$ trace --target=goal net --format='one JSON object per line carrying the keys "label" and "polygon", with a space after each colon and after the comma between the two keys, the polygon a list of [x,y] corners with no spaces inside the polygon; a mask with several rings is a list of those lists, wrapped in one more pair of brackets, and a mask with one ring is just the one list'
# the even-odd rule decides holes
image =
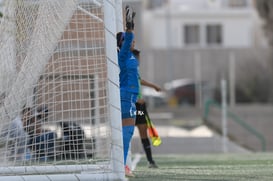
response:
{"label": "goal net", "polygon": [[121,0],[1,0],[1,5],[3,16],[0,20],[0,165],[0,180],[119,180],[124,179],[123,153],[122,144],[119,91],[118,86],[118,70],[115,42],[117,10]]}

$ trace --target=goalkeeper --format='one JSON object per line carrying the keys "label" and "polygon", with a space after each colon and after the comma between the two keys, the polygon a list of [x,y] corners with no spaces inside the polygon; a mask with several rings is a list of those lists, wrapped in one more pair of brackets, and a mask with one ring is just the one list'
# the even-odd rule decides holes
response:
{"label": "goalkeeper", "polygon": [[[158,167],[153,159],[152,154],[151,145],[150,141],[148,137],[147,130],[148,129],[145,115],[149,114],[148,113],[146,107],[146,105],[141,93],[141,87],[140,89],[137,102],[136,103],[136,107],[137,111],[135,125],[138,127],[139,133],[144,151],[145,151],[146,157],[149,163],[148,167],[151,168],[158,168]],[[157,91],[161,91],[161,88],[158,86],[145,80],[141,79],[140,80],[140,84],[145,86],[150,87],[156,90]],[[133,53],[138,60],[140,61],[140,51],[135,49],[134,51],[133,49]]]}
{"label": "goalkeeper", "polygon": [[138,70],[139,64],[138,60],[135,58],[132,52],[135,46],[133,29],[134,31],[134,18],[135,14],[129,6],[126,6],[126,32],[119,32],[117,35],[118,63],[120,69],[119,78],[121,105],[122,128],[123,140],[125,175],[129,177],[134,177],[130,170],[126,165],[126,161],[128,153],[129,147],[134,131],[135,120],[136,114],[136,109],[135,105],[139,91],[139,84],[138,82],[139,78],[139,74]]}

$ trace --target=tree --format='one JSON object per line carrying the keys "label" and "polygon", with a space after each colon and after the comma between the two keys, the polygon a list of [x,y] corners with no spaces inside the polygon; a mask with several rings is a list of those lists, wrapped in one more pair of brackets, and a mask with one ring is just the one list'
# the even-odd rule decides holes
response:
{"label": "tree", "polygon": [[[3,14],[0,10],[0,18],[4,17],[3,16]],[[4,3],[0,0],[0,9],[3,4],[1,3]]]}
{"label": "tree", "polygon": [[[260,16],[264,21],[264,25],[263,26],[265,33],[266,36],[271,47],[273,48],[273,0],[257,0],[253,1],[256,3],[256,8]],[[270,82],[269,82],[271,93],[270,99],[273,101],[273,81],[272,78]],[[272,61],[268,62],[271,64],[271,77],[273,77],[273,63]],[[271,54],[272,58],[273,56],[273,52]]]}
{"label": "tree", "polygon": [[273,0],[256,0],[256,7],[260,16],[264,21],[264,29],[267,37],[268,37],[270,45],[273,46]]}

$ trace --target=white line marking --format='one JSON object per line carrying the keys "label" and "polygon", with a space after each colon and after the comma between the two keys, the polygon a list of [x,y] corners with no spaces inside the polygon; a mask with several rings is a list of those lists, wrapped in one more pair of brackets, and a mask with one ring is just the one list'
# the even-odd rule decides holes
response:
{"label": "white line marking", "polygon": [[141,154],[137,153],[136,155],[135,153],[135,156],[132,162],[132,166],[131,170],[134,171],[138,163],[141,159]]}

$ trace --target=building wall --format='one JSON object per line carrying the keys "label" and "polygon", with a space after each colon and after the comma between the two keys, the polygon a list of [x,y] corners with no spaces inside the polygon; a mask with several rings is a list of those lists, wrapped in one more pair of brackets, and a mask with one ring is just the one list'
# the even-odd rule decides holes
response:
{"label": "building wall", "polygon": [[[247,72],[245,65],[254,64],[264,67],[269,67],[270,51],[263,33],[262,26],[262,22],[257,13],[251,0],[247,0],[243,6],[237,1],[224,0],[217,4],[208,4],[209,1],[205,0],[192,1],[188,0],[171,0],[167,5],[143,12],[143,29],[142,34],[145,53],[142,54],[141,72],[143,77],[163,86],[167,82],[176,79],[186,78],[195,79],[199,73],[202,80],[206,80],[211,82],[217,86],[221,78],[229,79],[229,68],[233,53],[235,58],[236,73],[235,77],[239,82],[241,74]],[[218,44],[208,44],[207,39],[207,25],[219,25],[222,29],[222,41]],[[199,26],[198,34],[200,38],[198,44],[186,44],[185,25],[195,25]],[[198,55],[200,58],[200,72],[198,72],[196,65]]]}
{"label": "building wall", "polygon": [[198,25],[200,28],[200,44],[196,47],[207,47],[206,38],[206,25],[220,25],[222,28],[222,35],[223,41],[220,47],[225,48],[236,47],[240,47],[244,48],[253,46],[254,42],[254,17],[256,15],[251,12],[253,11],[216,11],[210,12],[204,11],[178,12],[174,12],[166,10],[158,10],[153,12],[145,12],[143,20],[144,28],[145,35],[143,35],[145,40],[145,47],[149,47],[155,49],[165,49],[169,47],[178,48],[185,48],[189,47],[185,45],[184,37],[184,29],[185,25]]}
{"label": "building wall", "polygon": [[[78,10],[74,14],[69,24],[63,34],[56,48],[48,62],[44,72],[40,77],[39,81],[34,89],[33,105],[47,104],[50,110],[49,119],[51,121],[61,120],[76,121],[86,121],[86,123],[90,123],[90,119],[94,119],[95,111],[100,106],[99,114],[105,114],[106,110],[107,88],[106,84],[107,80],[107,65],[105,51],[105,39],[103,22],[99,22],[94,18]],[[90,6],[89,12],[95,12],[97,16],[103,18],[103,15],[101,9]],[[105,121],[104,117],[100,117],[100,121]],[[76,120],[80,118],[83,120]]]}

